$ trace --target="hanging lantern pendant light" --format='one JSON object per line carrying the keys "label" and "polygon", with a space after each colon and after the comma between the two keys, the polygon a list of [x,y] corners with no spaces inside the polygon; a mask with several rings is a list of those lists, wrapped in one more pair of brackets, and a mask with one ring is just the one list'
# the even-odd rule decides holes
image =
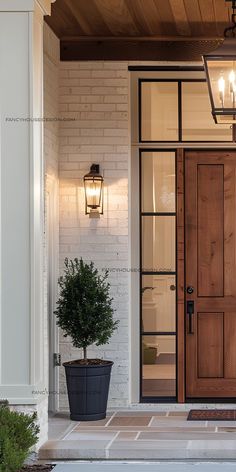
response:
{"label": "hanging lantern pendant light", "polygon": [[227,2],[231,1],[233,10],[232,17],[232,24],[224,30],[224,42],[214,51],[203,56],[204,65],[205,69],[209,92],[213,118],[217,124],[231,124],[236,125],[236,0],[224,0]]}

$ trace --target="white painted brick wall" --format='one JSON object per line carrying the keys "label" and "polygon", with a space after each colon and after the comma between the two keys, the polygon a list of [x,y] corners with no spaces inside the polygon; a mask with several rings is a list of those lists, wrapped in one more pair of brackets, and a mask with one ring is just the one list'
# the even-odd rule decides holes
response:
{"label": "white painted brick wall", "polygon": [[[91,357],[100,357],[114,361],[109,400],[109,406],[125,406],[128,402],[128,390],[129,386],[128,369],[128,272],[117,272],[128,267],[128,168],[129,146],[128,103],[128,64],[113,62],[60,62],[60,108],[61,116],[75,120],[60,122],[60,156],[59,160],[60,178],[60,266],[62,270],[64,258],[82,257],[87,261],[93,260],[97,267],[112,269],[110,273],[111,293],[114,299],[115,318],[121,320],[118,330],[113,336],[109,345],[99,347],[93,346],[88,350]],[[91,219],[84,214],[84,202],[83,177],[89,170],[91,163],[99,163],[104,179],[104,214],[99,220]],[[81,353],[73,347],[69,340],[61,335],[60,342],[60,351],[62,355],[62,361],[80,357]],[[63,366],[60,373],[60,406],[63,410],[68,407]]]}

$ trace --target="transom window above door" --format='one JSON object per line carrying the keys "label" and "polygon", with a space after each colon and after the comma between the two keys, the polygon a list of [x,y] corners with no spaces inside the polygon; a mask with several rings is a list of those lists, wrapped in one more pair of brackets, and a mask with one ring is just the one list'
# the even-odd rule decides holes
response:
{"label": "transom window above door", "polygon": [[216,125],[212,118],[208,91],[206,81],[202,79],[139,79],[139,141],[144,143],[151,142],[226,142],[232,141],[232,131],[229,125]]}

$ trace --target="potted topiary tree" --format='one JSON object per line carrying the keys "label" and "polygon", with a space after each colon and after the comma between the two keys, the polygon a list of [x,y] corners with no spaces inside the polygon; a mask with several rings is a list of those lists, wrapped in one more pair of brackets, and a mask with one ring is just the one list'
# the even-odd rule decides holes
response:
{"label": "potted topiary tree", "polygon": [[108,270],[101,277],[93,263],[87,264],[81,259],[68,260],[66,257],[64,275],[59,279],[60,295],[55,313],[58,325],[63,331],[65,337],[70,336],[75,347],[83,349],[83,358],[64,363],[70,409],[70,416],[72,420],[99,420],[106,417],[106,413],[111,371],[114,362],[100,359],[87,359],[87,347],[93,344],[100,345],[106,344],[117,327],[118,321],[113,320],[112,299],[109,294],[110,286],[107,281]]}

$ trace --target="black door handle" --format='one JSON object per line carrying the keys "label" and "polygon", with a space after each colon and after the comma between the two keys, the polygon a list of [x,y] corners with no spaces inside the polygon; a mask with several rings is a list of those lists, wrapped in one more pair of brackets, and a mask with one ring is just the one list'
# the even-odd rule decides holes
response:
{"label": "black door handle", "polygon": [[189,327],[188,334],[194,334],[192,321],[192,317],[194,314],[194,301],[190,300],[191,301],[187,301],[187,307],[188,321],[189,321],[188,325]]}
{"label": "black door handle", "polygon": [[188,294],[192,294],[194,292],[194,288],[192,286],[188,286],[186,290]]}

